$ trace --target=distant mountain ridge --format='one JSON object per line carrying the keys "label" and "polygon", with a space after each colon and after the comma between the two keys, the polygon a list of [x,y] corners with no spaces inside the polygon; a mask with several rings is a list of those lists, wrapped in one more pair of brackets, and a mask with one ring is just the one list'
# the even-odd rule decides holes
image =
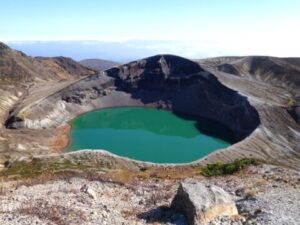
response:
{"label": "distant mountain ridge", "polygon": [[70,77],[81,77],[83,76],[95,74],[96,72],[95,70],[87,67],[79,63],[71,58],[60,56],[58,57],[36,57],[36,59],[43,63],[49,70],[55,70],[56,74],[60,75],[60,77],[67,79]]}
{"label": "distant mountain ridge", "polygon": [[28,56],[22,52],[14,50],[10,48],[5,44],[0,42],[0,79],[2,83],[7,82],[15,84],[19,84],[31,82],[41,80],[70,80],[82,77],[83,76],[95,74],[98,73],[94,70],[86,67],[69,58],[61,57],[47,58],[39,57],[33,58],[35,57]]}
{"label": "distant mountain ridge", "polygon": [[95,70],[102,71],[118,65],[120,64],[120,63],[113,61],[106,60],[100,59],[86,59],[79,61],[80,64],[87,67]]}

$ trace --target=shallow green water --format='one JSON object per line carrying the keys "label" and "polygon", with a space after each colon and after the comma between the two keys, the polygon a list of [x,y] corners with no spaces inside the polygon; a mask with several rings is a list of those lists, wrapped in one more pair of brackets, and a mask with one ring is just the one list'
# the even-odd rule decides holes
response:
{"label": "shallow green water", "polygon": [[134,159],[158,163],[181,163],[194,161],[208,154],[217,149],[224,148],[230,145],[228,141],[215,137],[216,135],[227,139],[231,138],[227,135],[230,133],[227,129],[216,123],[203,119],[199,120],[175,115],[171,112],[167,111],[149,108],[131,107],[123,107],[121,108],[111,108],[94,111],[84,114],[71,121],[72,128],[71,133],[71,143],[68,150],[91,149],[104,149],[118,155],[128,157]]}

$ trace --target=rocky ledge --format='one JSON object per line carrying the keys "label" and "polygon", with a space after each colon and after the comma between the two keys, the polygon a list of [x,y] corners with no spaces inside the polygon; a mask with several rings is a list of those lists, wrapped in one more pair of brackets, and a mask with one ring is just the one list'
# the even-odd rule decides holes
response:
{"label": "rocky ledge", "polygon": [[[49,175],[44,175],[35,179],[27,179],[2,183],[0,198],[0,223],[4,225],[25,224],[59,224],[63,225],[72,224],[136,224],[140,225],[147,224],[173,224],[181,225],[198,224],[221,225],[272,225],[285,224],[294,225],[299,224],[300,182],[300,173],[291,170],[269,165],[252,166],[234,175],[206,179],[199,175],[186,179],[167,178],[161,179],[153,175],[146,179],[142,176],[136,176],[132,181],[128,180],[127,174],[122,173],[122,182],[116,180],[116,176],[108,180],[103,179],[105,172],[101,171],[88,175],[82,175],[74,173],[57,176]],[[218,209],[227,209],[220,213]]]}
{"label": "rocky ledge", "polygon": [[184,213],[187,219],[188,224],[195,225],[207,224],[218,217],[223,216],[228,216],[230,217],[239,215],[238,214],[237,208],[230,195],[221,188],[213,185],[204,185],[203,183],[192,181],[186,181],[179,184],[178,190],[171,204],[171,208],[177,211]]}

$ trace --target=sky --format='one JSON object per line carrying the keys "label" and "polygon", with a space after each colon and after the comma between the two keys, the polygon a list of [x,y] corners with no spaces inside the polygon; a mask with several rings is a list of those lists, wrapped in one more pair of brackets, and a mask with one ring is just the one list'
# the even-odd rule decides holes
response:
{"label": "sky", "polygon": [[11,46],[31,55],[41,55],[45,56],[64,55],[72,57],[78,60],[84,58],[103,58],[122,61],[155,54],[167,53],[180,55],[190,58],[201,58],[228,55],[269,55],[282,57],[299,56],[300,48],[299,42],[300,38],[300,0],[294,0],[157,0],[21,0],[0,0],[1,9],[0,18],[0,40]]}

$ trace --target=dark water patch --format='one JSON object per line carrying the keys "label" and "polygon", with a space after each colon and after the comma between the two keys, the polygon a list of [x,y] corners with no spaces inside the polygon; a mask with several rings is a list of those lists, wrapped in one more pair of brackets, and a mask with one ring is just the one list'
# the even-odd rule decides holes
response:
{"label": "dark water patch", "polygon": [[200,132],[201,133],[205,135],[214,137],[220,139],[221,139],[229,143],[233,144],[239,141],[241,141],[240,140],[233,131],[224,125],[220,123],[210,119],[202,117],[198,117],[187,114],[175,112],[172,113],[176,114],[179,117],[185,119],[185,120],[196,121],[194,125]]}

